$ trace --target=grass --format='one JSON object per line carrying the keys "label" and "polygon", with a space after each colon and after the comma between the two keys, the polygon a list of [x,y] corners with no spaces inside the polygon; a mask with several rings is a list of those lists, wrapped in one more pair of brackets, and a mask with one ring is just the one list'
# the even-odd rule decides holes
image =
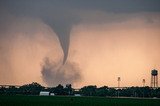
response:
{"label": "grass", "polygon": [[0,98],[0,106],[160,106],[160,99],[143,99],[125,98],[115,98],[91,97],[79,97],[55,96],[5,96],[1,95]]}

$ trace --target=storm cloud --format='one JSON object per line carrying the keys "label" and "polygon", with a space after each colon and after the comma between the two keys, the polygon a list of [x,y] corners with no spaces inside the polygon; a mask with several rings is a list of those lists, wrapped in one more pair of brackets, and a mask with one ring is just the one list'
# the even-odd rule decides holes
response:
{"label": "storm cloud", "polygon": [[[17,64],[22,62],[20,58],[16,59],[20,53],[22,57],[27,55],[30,59],[30,62],[34,53],[36,59],[39,60],[35,62],[40,66],[35,70],[38,70],[42,76],[42,80],[49,85],[54,85],[60,83],[64,84],[67,83],[75,83],[81,80],[81,71],[78,63],[72,62],[72,60],[69,60],[68,56],[73,57],[70,50],[71,42],[73,36],[74,38],[74,29],[79,26],[83,27],[88,28],[87,26],[96,26],[95,30],[102,29],[107,27],[108,29],[118,23],[118,26],[120,23],[123,27],[123,23],[136,19],[148,24],[144,25],[155,25],[159,26],[159,22],[160,2],[159,0],[113,0],[1,0],[0,3],[0,55],[1,71],[1,75],[3,75],[3,79],[1,76],[1,81],[5,83],[6,80],[2,80],[8,78],[11,80],[15,78],[15,83],[18,79],[16,74],[16,70],[20,70]],[[13,74],[8,77],[7,76],[8,73]],[[88,42],[93,38],[90,36]],[[26,45],[23,45],[24,41],[26,43]],[[92,46],[96,48],[96,45]],[[33,49],[27,49],[31,47]],[[39,53],[36,52],[38,49]],[[38,56],[42,53],[43,55]],[[17,66],[15,69],[15,64]],[[28,58],[23,59],[27,60]],[[98,35],[98,37],[102,35]],[[28,67],[29,65],[25,66]]]}
{"label": "storm cloud", "polygon": [[[89,14],[90,11],[98,11],[116,13],[126,13],[147,12],[155,12],[160,11],[160,1],[158,0],[152,0],[154,1],[146,0],[124,0],[120,1],[116,0],[100,0],[102,1],[94,0],[95,1],[89,0],[66,0],[68,1],[62,0],[26,0],[28,1],[22,0],[13,0],[15,1],[9,0],[1,0],[0,5],[1,10],[5,10],[9,12],[11,14],[13,14],[17,16],[21,16],[25,17],[25,16],[41,18],[46,24],[50,25],[57,35],[59,39],[64,54],[63,65],[67,59],[70,41],[70,34],[72,27],[78,23],[80,23],[83,18],[83,14]],[[95,18],[93,17],[87,17],[90,18]],[[100,14],[96,14],[97,16]],[[93,20],[96,21],[98,20]]]}

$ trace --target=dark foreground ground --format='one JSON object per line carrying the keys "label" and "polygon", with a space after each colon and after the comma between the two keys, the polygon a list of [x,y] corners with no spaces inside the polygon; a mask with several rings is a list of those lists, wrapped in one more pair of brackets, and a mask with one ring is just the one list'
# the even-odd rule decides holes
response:
{"label": "dark foreground ground", "polygon": [[5,96],[1,95],[0,98],[0,106],[160,106],[160,99],[143,99],[125,98],[111,98],[93,97],[76,97],[54,96]]}

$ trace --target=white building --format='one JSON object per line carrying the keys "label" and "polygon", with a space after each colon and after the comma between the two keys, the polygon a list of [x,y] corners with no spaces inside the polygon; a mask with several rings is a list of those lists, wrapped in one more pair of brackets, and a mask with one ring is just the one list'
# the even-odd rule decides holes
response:
{"label": "white building", "polygon": [[50,96],[55,96],[55,94],[54,93],[50,93]]}
{"label": "white building", "polygon": [[79,94],[74,94],[74,96],[82,96]]}
{"label": "white building", "polygon": [[50,93],[47,91],[42,91],[38,94],[41,96],[49,96]]}

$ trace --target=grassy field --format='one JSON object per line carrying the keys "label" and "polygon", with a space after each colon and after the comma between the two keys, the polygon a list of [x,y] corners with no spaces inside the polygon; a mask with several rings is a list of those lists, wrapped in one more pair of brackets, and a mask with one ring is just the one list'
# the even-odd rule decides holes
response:
{"label": "grassy field", "polygon": [[1,94],[0,99],[0,106],[160,106],[160,99],[142,99],[124,98],[111,98],[93,97],[73,97],[55,96],[21,96],[2,96]]}

